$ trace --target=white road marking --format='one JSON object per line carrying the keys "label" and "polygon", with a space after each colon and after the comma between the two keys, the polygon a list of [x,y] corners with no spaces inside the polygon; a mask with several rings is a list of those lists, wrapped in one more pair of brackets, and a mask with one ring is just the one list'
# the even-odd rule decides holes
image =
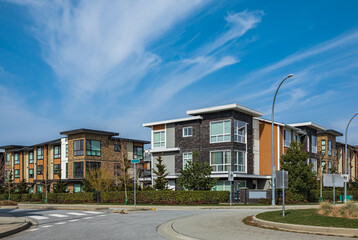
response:
{"label": "white road marking", "polygon": [[54,224],[58,225],[67,224],[65,223],[67,222],[58,222]]}
{"label": "white road marking", "polygon": [[86,213],[95,214],[99,214],[103,212],[90,211],[83,211]]}
{"label": "white road marking", "polygon": [[41,226],[43,228],[47,228],[55,226],[53,225],[45,225]]}
{"label": "white road marking", "polygon": [[70,217],[68,215],[58,214],[50,214],[47,216],[56,217],[63,218],[66,217]]}
{"label": "white road marking", "polygon": [[34,229],[27,230],[30,231],[33,232],[31,231],[36,231],[40,229],[36,228]]}
{"label": "white road marking", "polygon": [[94,217],[92,217],[85,217],[82,219],[90,219]]}
{"label": "white road marking", "polygon": [[83,213],[69,212],[71,213],[66,213],[66,214],[79,216],[83,216],[88,215]]}
{"label": "white road marking", "polygon": [[80,220],[78,219],[71,219],[73,220],[69,220],[69,222],[75,222]]}
{"label": "white road marking", "polygon": [[31,218],[39,220],[50,219],[48,217],[40,216],[28,216]]}
{"label": "white road marking", "polygon": [[103,217],[107,215],[105,215],[99,215],[96,217]]}

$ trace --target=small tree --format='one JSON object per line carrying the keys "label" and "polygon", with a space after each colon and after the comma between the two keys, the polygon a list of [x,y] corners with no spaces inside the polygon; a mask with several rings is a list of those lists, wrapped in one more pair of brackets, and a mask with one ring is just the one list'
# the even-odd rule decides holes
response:
{"label": "small tree", "polygon": [[111,186],[114,182],[113,174],[103,168],[92,168],[87,170],[86,172],[86,176],[85,178],[88,183],[92,189],[99,192],[108,191]]}
{"label": "small tree", "polygon": [[303,149],[303,145],[299,143],[295,142],[291,142],[290,147],[288,148],[286,153],[281,156],[281,168],[288,171],[289,177],[289,189],[293,194],[294,200],[301,201],[309,200],[311,191],[313,189],[316,187],[316,180],[315,173],[311,171],[311,166],[306,163],[306,162],[309,157],[307,153]]}
{"label": "small tree", "polygon": [[59,176],[59,180],[57,181],[56,185],[54,185],[53,189],[54,193],[67,193],[66,186],[67,188],[67,183],[63,181],[62,182],[61,175],[61,171],[59,171],[58,176]]}
{"label": "small tree", "polygon": [[129,159],[128,160],[127,147],[127,142],[123,140],[122,139],[120,143],[121,149],[121,157],[119,161],[119,168],[115,170],[116,178],[119,182],[124,188],[125,194],[125,203],[128,204],[128,195],[127,190],[128,192],[128,186],[129,186],[133,183],[133,179],[129,172],[129,170],[131,167],[131,163]]}
{"label": "small tree", "polygon": [[10,173],[7,179],[6,180],[7,184],[6,188],[8,192],[8,200],[12,199],[11,198],[11,195],[10,197],[12,190],[13,192],[14,186],[12,176],[12,170],[10,170]]}
{"label": "small tree", "polygon": [[28,194],[29,192],[29,190],[26,182],[24,178],[17,186],[18,193],[21,194]]}
{"label": "small tree", "polygon": [[168,180],[166,179],[165,179],[168,175],[170,173],[167,173],[166,166],[163,162],[161,155],[159,155],[157,159],[158,164],[157,162],[156,166],[157,170],[154,170],[153,168],[153,174],[154,172],[157,176],[157,178],[155,180],[154,188],[159,190],[163,190],[167,188],[167,184]]}
{"label": "small tree", "polygon": [[181,176],[179,176],[178,181],[179,186],[183,189],[190,190],[211,190],[212,187],[215,186],[217,180],[213,178],[210,177],[212,171],[212,167],[207,163],[199,163],[198,158],[199,160],[199,155],[200,155],[198,151],[194,151],[196,152],[193,152],[193,161],[188,162],[184,168],[179,172],[181,172]]}

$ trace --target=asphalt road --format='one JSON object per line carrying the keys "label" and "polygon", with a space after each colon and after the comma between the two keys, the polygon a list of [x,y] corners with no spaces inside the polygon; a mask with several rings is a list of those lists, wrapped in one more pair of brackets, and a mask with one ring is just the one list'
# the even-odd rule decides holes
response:
{"label": "asphalt road", "polygon": [[332,237],[284,232],[258,228],[245,225],[240,221],[245,217],[265,210],[238,209],[234,210],[222,210],[218,209],[202,210],[164,210],[132,212],[129,214],[121,214],[108,212],[93,211],[51,210],[12,210],[0,209],[0,212],[6,212],[18,216],[31,218],[39,223],[38,227],[33,227],[8,239],[24,239],[29,240],[34,239],[63,239],[67,240],[80,239],[90,240],[93,239],[119,239],[123,240],[144,239],[148,240],[155,239],[164,239],[158,234],[156,230],[159,225],[172,219],[179,218],[173,225],[174,229],[188,236],[194,236],[203,239],[272,239],[276,240],[283,239],[323,239],[327,240],[340,239],[345,239],[338,237]]}

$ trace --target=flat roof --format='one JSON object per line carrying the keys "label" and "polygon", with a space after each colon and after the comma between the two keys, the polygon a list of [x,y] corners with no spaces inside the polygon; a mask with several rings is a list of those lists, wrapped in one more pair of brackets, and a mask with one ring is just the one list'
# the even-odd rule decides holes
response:
{"label": "flat roof", "polygon": [[228,110],[234,110],[236,111],[245,113],[254,117],[256,117],[263,116],[264,114],[260,112],[246,107],[235,103],[233,104],[232,104],[217,106],[199,109],[194,110],[190,110],[186,112],[189,115],[197,115],[210,113],[223,111]]}
{"label": "flat roof", "polygon": [[81,133],[88,133],[102,135],[113,136],[117,136],[120,134],[118,133],[98,130],[90,129],[81,128],[81,129],[70,130],[68,131],[60,132],[61,135],[69,135]]}
{"label": "flat roof", "polygon": [[50,145],[61,144],[61,138],[57,139],[44,142],[37,144],[32,145],[29,147],[33,147],[45,145]]}
{"label": "flat roof", "polygon": [[335,136],[343,136],[343,135],[342,133],[337,131],[333,129],[329,129],[324,131],[319,131],[318,134],[329,134]]}
{"label": "flat roof", "polygon": [[203,117],[201,116],[193,116],[189,117],[183,118],[169,120],[159,121],[157,122],[145,123],[141,126],[145,127],[151,127],[156,125],[167,124],[179,122],[189,121],[203,119]]}
{"label": "flat roof", "polygon": [[6,145],[4,146],[0,146],[0,149],[4,149],[19,148],[23,148],[27,146],[21,145]]}
{"label": "flat roof", "polygon": [[304,123],[299,123],[289,124],[290,126],[297,127],[309,127],[319,130],[325,131],[326,129],[322,126],[319,125],[312,122],[302,122]]}
{"label": "flat roof", "polygon": [[126,140],[128,141],[137,142],[145,144],[149,144],[152,142],[145,140],[132,139],[128,138],[114,137],[111,138],[113,139]]}

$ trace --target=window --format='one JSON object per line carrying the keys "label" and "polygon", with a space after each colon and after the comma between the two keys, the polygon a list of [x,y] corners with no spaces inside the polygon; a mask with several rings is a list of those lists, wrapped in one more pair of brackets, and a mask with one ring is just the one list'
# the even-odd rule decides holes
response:
{"label": "window", "polygon": [[312,153],[317,153],[317,140],[316,136],[312,136]]}
{"label": "window", "polygon": [[14,172],[14,177],[16,178],[20,178],[20,170],[19,169],[15,169]]}
{"label": "window", "polygon": [[134,146],[133,151],[133,158],[136,159],[141,159],[142,161],[143,157],[143,147],[138,146]]}
{"label": "window", "polygon": [[11,158],[10,154],[6,154],[6,165],[10,165],[11,159]]}
{"label": "window", "polygon": [[34,163],[34,152],[29,152],[29,163]]}
{"label": "window", "polygon": [[294,141],[298,143],[300,142],[299,136],[296,134],[294,136]]}
{"label": "window", "polygon": [[74,169],[73,167],[74,171],[74,178],[82,178],[83,176],[83,162],[74,162],[73,165],[74,163]]}
{"label": "window", "polygon": [[20,164],[20,157],[19,153],[15,153],[14,158],[14,164]]}
{"label": "window", "polygon": [[82,192],[82,185],[80,184],[74,184],[74,188],[73,192],[76,193]]}
{"label": "window", "polygon": [[321,170],[323,174],[325,171],[326,162],[321,162]]}
{"label": "window", "polygon": [[86,171],[88,171],[92,169],[100,169],[101,167],[101,162],[88,162],[87,160],[86,165]]}
{"label": "window", "polygon": [[330,160],[328,163],[328,168],[331,169],[332,169],[332,162]]}
{"label": "window", "polygon": [[66,159],[68,156],[68,144],[66,144]]}
{"label": "window", "polygon": [[61,158],[61,151],[60,146],[54,146],[54,158]]}
{"label": "window", "polygon": [[101,156],[101,142],[96,140],[86,140],[86,155],[91,156]]}
{"label": "window", "polygon": [[210,153],[210,165],[211,165],[214,172],[218,172],[229,171],[231,168],[231,152],[229,151],[216,151]]}
{"label": "window", "polygon": [[33,187],[29,187],[29,194],[33,194]]}
{"label": "window", "polygon": [[231,123],[232,122],[229,120],[224,121],[210,122],[210,143],[223,142],[230,142],[231,140]]}
{"label": "window", "polygon": [[328,155],[331,156],[332,154],[332,142],[330,139],[328,142]]}
{"label": "window", "polygon": [[34,169],[29,169],[28,175],[29,173],[29,178],[34,178]]}
{"label": "window", "polygon": [[247,173],[246,172],[246,165],[245,152],[243,151],[235,151],[234,160],[234,166],[235,172]]}
{"label": "window", "polygon": [[43,165],[37,165],[37,175],[43,175],[43,171],[44,169]]}
{"label": "window", "polygon": [[155,131],[157,132],[153,132],[153,148],[165,148],[165,131]]}
{"label": "window", "polygon": [[43,159],[44,155],[43,157],[43,148],[37,148],[37,159],[39,160]]}
{"label": "window", "polygon": [[317,172],[317,159],[313,158],[311,158],[311,165],[312,163],[311,169],[313,172]]}
{"label": "window", "polygon": [[240,190],[240,188],[246,188],[246,180],[235,180],[234,183],[234,191],[236,192]]}
{"label": "window", "polygon": [[291,142],[291,131],[287,130],[284,130],[284,145],[285,147],[289,147]]}
{"label": "window", "polygon": [[68,163],[66,163],[66,176],[64,177],[68,178]]}
{"label": "window", "polygon": [[307,141],[306,145],[307,149],[307,152],[310,152],[310,136],[307,136]]}
{"label": "window", "polygon": [[183,137],[191,137],[192,135],[192,127],[184,127],[183,130]]}
{"label": "window", "polygon": [[42,185],[38,184],[36,186],[36,193],[42,193]]}
{"label": "window", "polygon": [[74,142],[74,156],[82,156],[84,154],[83,147],[83,140],[77,140],[75,141]]}
{"label": "window", "polygon": [[213,187],[212,190],[213,191],[230,191],[231,187],[231,183],[229,181],[223,180],[218,180],[216,184],[217,185]]}
{"label": "window", "polygon": [[234,141],[237,142],[246,143],[246,129],[247,123],[238,120],[234,120]]}
{"label": "window", "polygon": [[121,147],[120,144],[114,144],[114,151],[116,152],[120,152],[121,151]]}
{"label": "window", "polygon": [[59,164],[54,164],[53,172],[55,176],[56,175],[60,174],[61,170],[61,165]]}
{"label": "window", "polygon": [[189,153],[183,153],[183,169],[185,169],[187,164],[192,161],[192,154],[191,152]]}
{"label": "window", "polygon": [[321,142],[321,152],[324,156],[326,153],[326,142],[327,141],[323,140]]}

